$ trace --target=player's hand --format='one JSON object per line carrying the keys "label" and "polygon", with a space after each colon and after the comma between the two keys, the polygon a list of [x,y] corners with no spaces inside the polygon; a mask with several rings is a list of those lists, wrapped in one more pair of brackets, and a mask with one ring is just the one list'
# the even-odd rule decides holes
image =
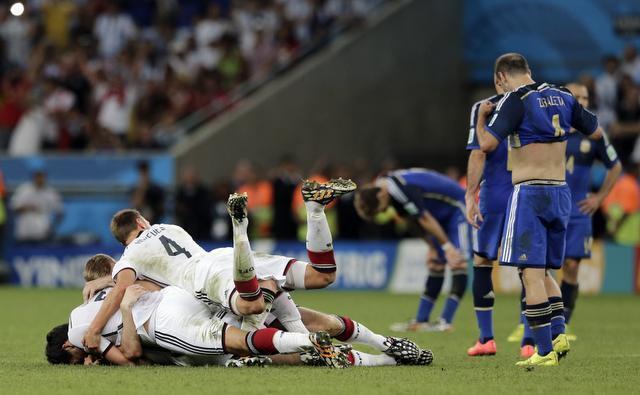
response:
{"label": "player's hand", "polygon": [[579,202],[578,205],[580,212],[587,215],[593,215],[597,210],[600,206],[602,202],[602,198],[597,194],[589,194],[586,199]]}
{"label": "player's hand", "polygon": [[120,304],[121,308],[131,308],[138,300],[142,295],[148,292],[146,289],[139,285],[134,284],[128,287],[127,288]]}
{"label": "player's hand", "polygon": [[488,101],[485,101],[481,103],[479,108],[478,111],[479,116],[486,117],[494,111],[495,106],[496,105]]}
{"label": "player's hand", "polygon": [[82,340],[83,345],[91,352],[99,352],[100,341],[101,337],[100,333],[96,333],[86,332]]}
{"label": "player's hand", "polygon": [[110,286],[114,286],[116,284],[111,280],[107,280],[106,282],[103,278],[99,278],[94,280],[87,282],[83,288],[82,292],[84,303],[88,302],[88,300],[92,299],[95,294],[105,288]]}
{"label": "player's hand", "polygon": [[484,221],[484,219],[480,211],[477,203],[475,197],[470,195],[465,195],[466,205],[466,218],[470,225],[477,229],[481,228],[480,227],[480,223]]}
{"label": "player's hand", "polygon": [[461,252],[456,248],[449,242],[442,246],[444,251],[447,264],[454,265],[459,263],[465,260]]}

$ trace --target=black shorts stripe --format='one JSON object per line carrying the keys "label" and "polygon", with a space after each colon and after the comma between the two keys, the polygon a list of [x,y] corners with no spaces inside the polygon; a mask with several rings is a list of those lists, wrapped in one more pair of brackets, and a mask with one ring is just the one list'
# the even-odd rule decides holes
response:
{"label": "black shorts stripe", "polygon": [[177,347],[187,351],[191,353],[204,355],[217,354],[224,354],[224,348],[211,347],[213,348],[202,347],[190,344],[174,336],[169,335],[156,332],[156,339],[166,343],[171,344]]}
{"label": "black shorts stripe", "polygon": [[185,345],[185,347],[189,347],[195,349],[199,349],[204,351],[213,350],[221,350],[221,347],[208,347],[200,346],[189,343],[184,340],[172,335],[160,332],[156,332],[156,337],[160,337],[164,339],[170,339]]}

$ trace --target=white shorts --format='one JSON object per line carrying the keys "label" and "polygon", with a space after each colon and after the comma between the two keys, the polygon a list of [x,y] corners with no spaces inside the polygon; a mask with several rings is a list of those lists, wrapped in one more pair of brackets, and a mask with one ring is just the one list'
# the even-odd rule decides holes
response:
{"label": "white shorts", "polygon": [[213,313],[203,304],[198,301],[188,292],[177,287],[170,286],[162,290],[163,297],[156,310],[149,320],[148,337],[155,344],[165,349],[185,355],[203,356],[220,355],[225,354],[224,345],[224,339],[227,323],[218,318],[214,317]]}
{"label": "white shorts", "polygon": [[[214,311],[221,309],[230,310],[230,299],[235,289],[235,285],[233,279],[233,248],[215,249],[209,253],[209,263],[212,267],[203,283],[202,288],[195,292],[195,297],[209,306]],[[258,280],[274,280],[279,288],[283,289],[287,287],[286,280],[287,282],[286,274],[291,262],[296,260],[294,258],[257,252],[253,252],[255,269]]]}

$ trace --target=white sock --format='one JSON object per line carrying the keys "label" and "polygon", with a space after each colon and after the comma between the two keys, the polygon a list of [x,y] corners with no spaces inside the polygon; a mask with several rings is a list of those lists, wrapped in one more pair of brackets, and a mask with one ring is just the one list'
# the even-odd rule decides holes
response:
{"label": "white sock", "polygon": [[375,333],[362,324],[356,321],[352,320],[355,326],[353,335],[345,342],[350,343],[359,343],[367,345],[379,351],[385,351],[388,347],[384,344],[386,340],[386,337]]}
{"label": "white sock", "polygon": [[313,346],[309,338],[308,334],[297,333],[293,333],[278,331],[273,338],[273,344],[276,349],[280,353],[291,353],[300,351],[301,347],[309,346]]}
{"label": "white sock", "polygon": [[265,310],[263,313],[251,315],[243,316],[240,329],[249,332],[256,330],[261,329],[265,327],[264,322],[272,307],[271,303],[265,302]]}
{"label": "white sock", "polygon": [[333,249],[332,238],[330,230],[324,210],[324,206],[316,202],[310,201],[305,202],[307,215],[307,229],[306,246],[307,250],[314,252],[325,252]]}
{"label": "white sock", "polygon": [[288,293],[285,292],[281,294],[274,300],[272,312],[287,331],[301,333],[309,333],[309,332],[302,322],[300,312]]}
{"label": "white sock", "polygon": [[354,359],[354,366],[393,366],[398,365],[394,358],[389,356],[385,354],[375,355],[369,354],[354,350],[352,350],[351,353]]}
{"label": "white sock", "polygon": [[[233,252],[234,266],[233,277],[234,275],[234,281],[249,281],[255,277],[255,270],[254,266],[253,255],[246,231],[246,228],[236,233],[236,225],[234,220]],[[246,224],[246,219],[242,222]]]}

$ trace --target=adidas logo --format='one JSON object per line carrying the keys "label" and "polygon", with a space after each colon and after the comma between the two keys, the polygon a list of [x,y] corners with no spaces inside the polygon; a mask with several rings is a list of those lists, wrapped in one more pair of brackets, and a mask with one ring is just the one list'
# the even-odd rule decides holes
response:
{"label": "adidas logo", "polygon": [[495,295],[493,291],[488,292],[486,295],[483,296],[484,299],[495,299]]}
{"label": "adidas logo", "polygon": [[522,254],[519,258],[519,261],[527,261],[527,257],[526,254]]}

